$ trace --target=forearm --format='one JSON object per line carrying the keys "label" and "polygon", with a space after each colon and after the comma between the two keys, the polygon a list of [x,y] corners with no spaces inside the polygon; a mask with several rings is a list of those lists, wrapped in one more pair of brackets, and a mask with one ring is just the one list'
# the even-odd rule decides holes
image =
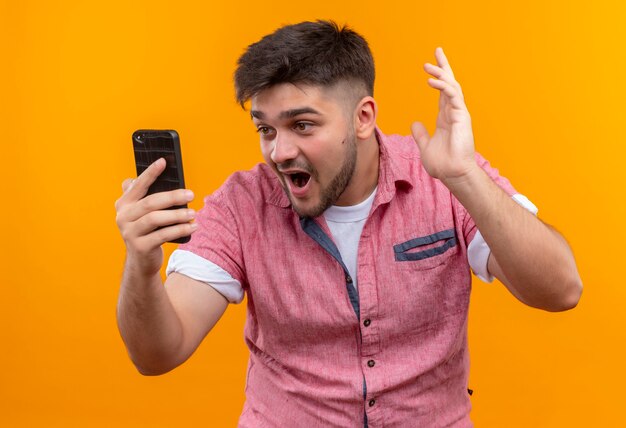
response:
{"label": "forearm", "polygon": [[563,237],[519,205],[492,181],[482,169],[478,166],[463,178],[445,183],[462,205],[467,209],[490,248],[502,272],[499,278],[519,300],[531,306],[549,310],[564,310],[575,306],[580,296],[582,286],[571,250]]}
{"label": "forearm", "polygon": [[178,354],[183,342],[183,332],[182,325],[168,297],[160,277],[158,273],[150,277],[146,277],[134,269],[133,263],[127,259],[120,290],[117,311],[117,319],[120,332],[132,361],[140,372],[145,375],[156,375],[164,373],[172,369],[178,365]]}

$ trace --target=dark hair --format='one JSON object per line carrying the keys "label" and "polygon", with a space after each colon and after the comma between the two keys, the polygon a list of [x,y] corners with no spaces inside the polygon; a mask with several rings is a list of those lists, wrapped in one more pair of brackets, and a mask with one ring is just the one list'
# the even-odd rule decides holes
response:
{"label": "dark hair", "polygon": [[375,75],[373,58],[366,40],[360,35],[346,26],[340,28],[335,22],[320,20],[316,22],[306,22],[282,27],[248,47],[245,53],[239,58],[234,77],[237,101],[243,106],[246,101],[264,89],[279,83],[301,83],[330,86],[341,81],[347,81],[364,87],[361,92],[366,91],[361,96],[372,95]]}

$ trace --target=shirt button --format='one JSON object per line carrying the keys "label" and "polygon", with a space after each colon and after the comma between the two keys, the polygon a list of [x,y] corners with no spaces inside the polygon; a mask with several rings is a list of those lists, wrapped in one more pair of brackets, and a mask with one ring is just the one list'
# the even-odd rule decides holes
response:
{"label": "shirt button", "polygon": [[345,278],[347,283],[350,284],[352,283],[352,279],[351,276],[347,275],[346,274],[346,278]]}
{"label": "shirt button", "polygon": [[370,368],[375,366],[375,361],[373,360],[369,360],[367,363],[367,364]]}
{"label": "shirt button", "polygon": [[369,404],[369,407],[373,407],[375,403],[375,400],[373,399],[371,399],[368,404]]}
{"label": "shirt button", "polygon": [[371,324],[371,320],[369,319],[365,319],[363,323],[365,327],[367,327]]}

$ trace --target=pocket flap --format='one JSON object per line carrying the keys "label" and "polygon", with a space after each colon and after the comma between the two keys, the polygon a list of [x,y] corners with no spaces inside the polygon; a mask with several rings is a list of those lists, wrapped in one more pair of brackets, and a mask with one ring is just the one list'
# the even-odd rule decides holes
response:
{"label": "pocket flap", "polygon": [[[457,241],[454,229],[449,229],[432,234],[412,239],[403,243],[398,244],[393,247],[396,261],[415,261],[424,259],[438,255],[443,253],[449,249],[455,246]],[[439,241],[445,241],[442,245],[426,249],[422,251],[414,252],[407,252],[410,250],[438,242]]]}

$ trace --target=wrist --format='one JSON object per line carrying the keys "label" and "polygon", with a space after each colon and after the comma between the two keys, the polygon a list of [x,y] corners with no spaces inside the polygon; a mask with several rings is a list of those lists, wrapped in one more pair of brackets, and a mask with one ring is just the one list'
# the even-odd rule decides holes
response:
{"label": "wrist", "polygon": [[158,254],[137,254],[128,250],[126,255],[125,266],[125,270],[128,275],[142,281],[149,281],[156,276],[160,277],[160,271],[163,261],[163,256],[161,251],[158,251]]}
{"label": "wrist", "polygon": [[473,161],[465,168],[463,173],[441,179],[442,183],[458,198],[457,194],[462,194],[468,192],[470,192],[478,186],[485,177],[485,172]]}

